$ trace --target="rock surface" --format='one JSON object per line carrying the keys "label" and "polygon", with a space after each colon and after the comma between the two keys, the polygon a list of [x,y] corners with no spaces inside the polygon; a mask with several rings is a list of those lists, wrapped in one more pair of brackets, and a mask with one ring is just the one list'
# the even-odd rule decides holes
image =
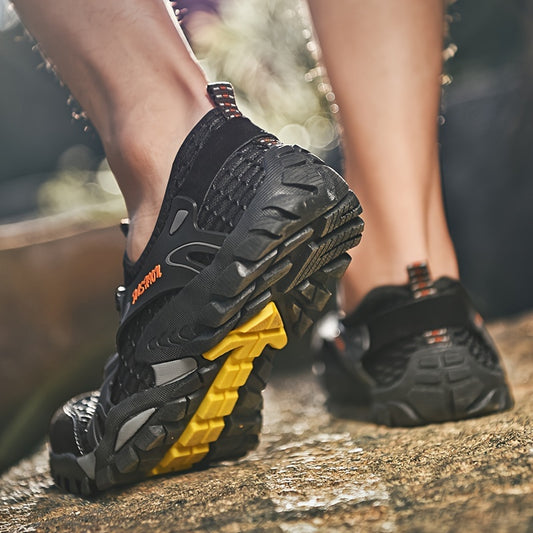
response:
{"label": "rock surface", "polygon": [[274,379],[266,393],[265,427],[260,448],[238,463],[224,463],[207,470],[149,480],[136,486],[110,492],[94,500],[86,500],[62,493],[54,486],[48,472],[46,450],[42,449],[7,472],[0,481],[0,531],[17,532],[155,532],[220,531],[226,533],[246,531],[308,533],[322,531],[416,532],[427,531],[501,531],[517,533],[533,531],[533,314],[510,322],[493,325],[492,331],[503,353],[517,404],[513,411],[478,419],[411,429],[390,429],[331,417],[323,406],[324,395],[308,370]]}

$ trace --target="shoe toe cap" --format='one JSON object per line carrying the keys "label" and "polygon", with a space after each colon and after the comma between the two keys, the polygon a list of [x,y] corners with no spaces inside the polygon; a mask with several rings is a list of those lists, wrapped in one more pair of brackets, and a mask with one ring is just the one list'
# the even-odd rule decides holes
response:
{"label": "shoe toe cap", "polygon": [[52,452],[57,454],[68,453],[78,456],[83,454],[80,448],[83,444],[81,441],[83,440],[82,436],[87,425],[94,414],[99,396],[98,392],[85,393],[73,398],[56,411],[50,423],[49,438]]}
{"label": "shoe toe cap", "polygon": [[76,442],[75,433],[75,422],[72,414],[67,411],[66,405],[55,412],[50,424],[49,437],[51,451],[57,454],[70,453],[76,455],[81,455]]}

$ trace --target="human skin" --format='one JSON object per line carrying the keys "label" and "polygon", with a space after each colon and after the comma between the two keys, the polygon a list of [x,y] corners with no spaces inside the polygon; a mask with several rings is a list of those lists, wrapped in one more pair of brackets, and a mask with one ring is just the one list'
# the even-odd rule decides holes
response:
{"label": "human skin", "polygon": [[458,277],[457,261],[446,223],[441,188],[437,141],[437,122],[441,89],[442,48],[444,7],[441,0],[335,0],[334,5],[329,0],[308,0],[329,78],[339,106],[345,162],[345,177],[360,199],[364,210],[365,232],[360,246],[351,251],[353,260],[343,279],[345,308],[349,311],[373,288],[381,285],[406,283],[406,265],[421,260],[427,260],[435,277],[443,276]]}
{"label": "human skin", "polygon": [[[365,211],[366,230],[362,243],[352,254],[354,259],[343,280],[346,311],[353,309],[369,290],[379,285],[406,283],[405,266],[415,261],[428,259],[434,275],[458,277],[456,260],[444,216],[437,151],[437,119],[439,103],[443,22],[442,0],[334,0],[335,10],[330,0],[308,0],[327,68],[340,108],[347,180],[360,198]],[[49,3],[36,0],[15,0],[14,4],[23,21],[52,62],[60,76],[83,107],[101,137],[107,157],[124,197],[131,223],[125,250],[132,261],[138,259],[152,232],[177,150],[193,126],[212,106],[205,93],[206,80],[168,4],[162,0],[130,0],[127,4],[102,0],[55,0]]]}
{"label": "human skin", "polygon": [[55,0],[51,3],[32,0],[17,0],[13,3],[23,22],[54,66],[59,76],[79,102],[100,135],[111,168],[123,193],[130,220],[130,228],[127,239],[127,253],[131,260],[137,260],[148,241],[155,224],[176,153],[186,136],[202,116],[213,107],[206,94],[206,78],[193,55],[170,7],[170,3],[159,0],[133,0],[127,3],[104,0]]}

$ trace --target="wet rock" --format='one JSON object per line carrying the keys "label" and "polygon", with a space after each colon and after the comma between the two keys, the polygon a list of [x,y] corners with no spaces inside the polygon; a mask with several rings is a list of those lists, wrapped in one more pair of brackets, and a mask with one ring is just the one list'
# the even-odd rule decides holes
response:
{"label": "wet rock", "polygon": [[265,427],[260,448],[241,461],[221,464],[208,470],[152,479],[138,485],[109,492],[93,500],[86,500],[60,492],[49,478],[45,448],[4,474],[0,482],[0,531],[23,532],[89,531],[93,532],[158,531],[220,531],[224,533],[248,531],[306,533],[325,531],[351,532],[357,530],[373,532],[416,531],[492,531],[527,532],[533,529],[533,342],[533,314],[513,321],[495,324],[492,329],[503,352],[517,405],[513,411],[483,418],[410,429],[391,429],[358,422],[335,419],[324,408],[324,396],[310,372],[276,377],[266,393]]}

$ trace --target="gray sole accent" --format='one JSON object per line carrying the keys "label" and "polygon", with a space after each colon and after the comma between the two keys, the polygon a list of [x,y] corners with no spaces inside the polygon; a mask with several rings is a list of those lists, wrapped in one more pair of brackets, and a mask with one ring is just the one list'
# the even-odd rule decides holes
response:
{"label": "gray sole accent", "polygon": [[137,414],[126,422],[124,424],[118,432],[116,441],[115,446],[115,451],[121,448],[140,428],[156,410],[155,408],[151,408]]}
{"label": "gray sole accent", "polygon": [[158,386],[165,385],[171,383],[187,376],[196,370],[198,365],[195,359],[191,357],[179,359],[152,365],[155,377],[155,385]]}
{"label": "gray sole accent", "polygon": [[170,229],[170,233],[171,235],[175,233],[181,226],[187,216],[188,216],[189,212],[186,210],[177,210],[176,214]]}
{"label": "gray sole accent", "polygon": [[94,452],[88,454],[78,458],[77,461],[79,465],[90,479],[95,480],[95,472],[96,460]]}

